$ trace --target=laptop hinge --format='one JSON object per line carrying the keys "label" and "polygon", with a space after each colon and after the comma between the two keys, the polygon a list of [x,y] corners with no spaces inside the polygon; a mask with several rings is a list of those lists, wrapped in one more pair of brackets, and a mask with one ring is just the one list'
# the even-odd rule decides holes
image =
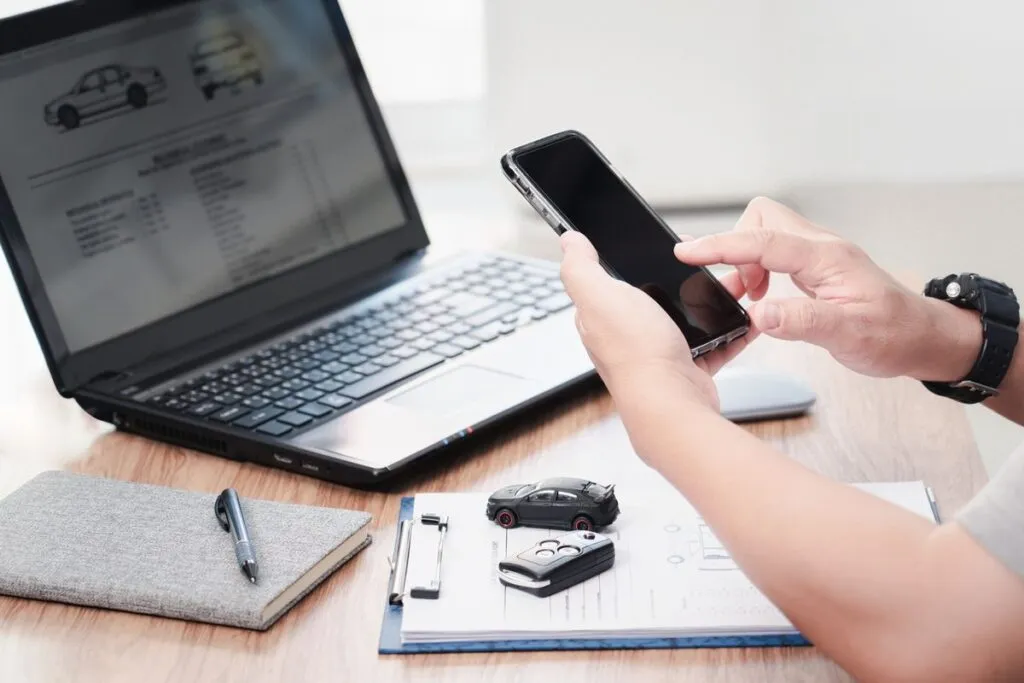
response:
{"label": "laptop hinge", "polygon": [[129,372],[112,370],[107,370],[95,376],[82,385],[107,393],[115,393],[118,395],[128,397],[138,392],[142,388],[137,386],[133,382],[133,374]]}

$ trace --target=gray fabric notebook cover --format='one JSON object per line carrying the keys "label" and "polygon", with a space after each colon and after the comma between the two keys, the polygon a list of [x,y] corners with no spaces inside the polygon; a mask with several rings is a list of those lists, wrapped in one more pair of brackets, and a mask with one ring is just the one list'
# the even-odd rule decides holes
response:
{"label": "gray fabric notebook cover", "polygon": [[263,615],[265,608],[325,557],[367,526],[371,519],[369,513],[256,500],[239,495],[259,564],[259,584],[251,585],[240,572],[231,538],[216,522],[213,495],[55,471],[41,474],[0,501],[0,594],[114,609],[261,630],[266,629],[295,603],[371,541],[369,537],[313,579],[312,584],[274,614]]}

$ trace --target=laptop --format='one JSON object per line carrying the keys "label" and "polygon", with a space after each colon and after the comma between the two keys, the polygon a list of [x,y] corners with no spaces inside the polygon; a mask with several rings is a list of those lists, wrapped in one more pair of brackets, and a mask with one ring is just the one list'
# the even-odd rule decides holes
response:
{"label": "laptop", "polygon": [[442,260],[425,258],[430,242],[336,0],[79,0],[0,21],[0,239],[58,391],[122,430],[236,460],[250,461],[349,485],[372,485],[594,375],[553,263],[505,254],[465,254]]}

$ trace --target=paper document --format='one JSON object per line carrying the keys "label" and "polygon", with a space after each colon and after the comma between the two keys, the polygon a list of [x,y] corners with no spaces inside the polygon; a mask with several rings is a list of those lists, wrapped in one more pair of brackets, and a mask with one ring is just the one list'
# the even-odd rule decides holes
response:
{"label": "paper document", "polygon": [[[794,634],[792,623],[743,575],[713,531],[684,499],[678,496],[660,503],[631,499],[620,493],[622,512],[615,525],[599,530],[615,542],[616,558],[613,568],[563,592],[542,599],[501,584],[497,578],[497,562],[546,538],[557,537],[567,531],[526,528],[502,529],[485,517],[487,494],[422,494],[415,497],[415,514],[445,514],[451,518],[443,553],[440,600],[406,599],[401,632],[403,642],[440,642],[582,638],[673,637],[727,635]],[[437,531],[434,527],[415,525],[409,561],[408,585],[427,585],[437,566]],[[873,492],[933,520],[926,488],[919,482],[878,485]]]}

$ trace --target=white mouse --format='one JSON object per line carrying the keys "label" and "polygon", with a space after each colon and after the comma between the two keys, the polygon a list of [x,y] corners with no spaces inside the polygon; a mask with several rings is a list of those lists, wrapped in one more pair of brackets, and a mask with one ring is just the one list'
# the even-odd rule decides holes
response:
{"label": "white mouse", "polygon": [[798,416],[806,413],[816,401],[816,394],[799,380],[784,374],[743,368],[726,368],[715,376],[721,407],[721,415],[735,422]]}

